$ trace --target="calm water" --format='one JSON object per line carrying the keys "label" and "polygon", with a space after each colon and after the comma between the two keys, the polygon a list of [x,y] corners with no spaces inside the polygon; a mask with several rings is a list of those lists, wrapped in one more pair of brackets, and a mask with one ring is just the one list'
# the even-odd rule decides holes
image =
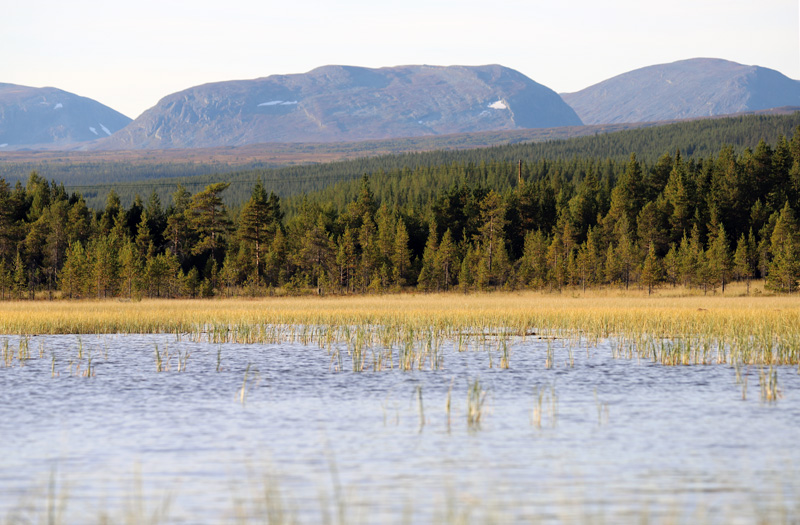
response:
{"label": "calm water", "polygon": [[[546,368],[547,341],[515,341],[510,346],[510,369],[501,369],[498,351],[471,348],[463,353],[445,344],[441,369],[405,372],[395,369],[355,373],[342,345],[344,371],[334,371],[337,361],[327,349],[299,344],[255,345],[196,343],[165,335],[132,336],[42,336],[29,339],[30,359],[0,368],[0,519],[4,522],[47,522],[49,502],[61,523],[97,522],[104,514],[113,521],[145,521],[164,507],[162,523],[264,522],[267,508],[306,523],[343,520],[348,523],[453,521],[466,515],[471,521],[528,522],[709,522],[713,523],[796,522],[800,513],[800,378],[795,367],[777,368],[783,397],[773,404],[760,401],[757,368],[749,369],[746,401],[729,365],[665,367],[645,361],[612,359],[609,343],[573,350],[574,365],[561,341],[553,343],[553,366]],[[477,378],[486,394],[479,428],[467,424],[467,393]],[[156,346],[164,361],[169,370],[156,372]],[[81,377],[91,355],[94,377]],[[1,336],[16,351],[20,340]]]}

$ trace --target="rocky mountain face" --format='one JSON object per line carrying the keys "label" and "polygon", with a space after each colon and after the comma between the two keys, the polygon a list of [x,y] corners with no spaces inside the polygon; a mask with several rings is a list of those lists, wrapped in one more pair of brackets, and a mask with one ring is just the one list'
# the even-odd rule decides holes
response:
{"label": "rocky mountain face", "polygon": [[657,121],[711,116],[753,111],[783,106],[800,106],[800,82],[790,79],[777,71],[757,66],[748,66],[720,59],[698,58],[642,68],[619,75],[574,93],[562,94],[562,98],[574,109],[585,124],[598,124]]}
{"label": "rocky mountain face", "polygon": [[107,137],[129,124],[131,119],[112,109],[96,101],[54,88],[36,88],[10,84],[0,83],[0,151],[28,147],[46,147],[59,146],[68,147],[77,143]]}
{"label": "rocky mountain face", "polygon": [[433,135],[465,132],[581,125],[580,119],[558,94],[516,71],[497,65],[474,67],[405,66],[375,69],[345,66],[324,66],[303,74],[277,75],[251,80],[221,82],[198,86],[167,96],[124,129],[95,146],[104,149],[177,148],[228,146],[270,142],[332,142]]}

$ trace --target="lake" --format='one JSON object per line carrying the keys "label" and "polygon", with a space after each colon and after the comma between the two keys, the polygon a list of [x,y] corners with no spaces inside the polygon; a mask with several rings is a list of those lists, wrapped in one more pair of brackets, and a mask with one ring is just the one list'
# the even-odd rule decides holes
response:
{"label": "lake", "polygon": [[20,360],[20,337],[0,336],[6,358],[0,366],[0,515],[8,523],[157,522],[161,523],[298,522],[304,523],[489,522],[653,522],[720,523],[793,522],[800,516],[800,460],[796,454],[800,430],[800,377],[796,366],[774,367],[781,397],[775,401],[762,399],[758,380],[762,367],[742,367],[738,373],[730,364],[666,366],[643,359],[614,358],[611,340],[590,344],[559,339],[511,338],[505,346],[490,337],[466,348],[448,340],[410,370],[400,370],[398,347],[389,355],[366,347],[363,370],[356,373],[346,344],[215,344],[172,335],[53,335],[28,337]]}

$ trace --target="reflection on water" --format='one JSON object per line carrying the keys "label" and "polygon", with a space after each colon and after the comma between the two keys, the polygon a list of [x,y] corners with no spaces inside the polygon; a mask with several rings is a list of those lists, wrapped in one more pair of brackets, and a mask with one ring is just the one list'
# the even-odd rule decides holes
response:
{"label": "reflection on water", "polygon": [[[364,522],[496,520],[560,522],[611,521],[748,522],[797,520],[800,477],[795,451],[800,432],[799,376],[793,367],[777,368],[782,398],[775,403],[760,401],[757,368],[740,371],[750,386],[746,392],[729,365],[667,367],[646,361],[612,359],[610,345],[574,348],[539,340],[511,341],[505,370],[499,345],[459,352],[456,344],[443,346],[440,370],[399,371],[397,349],[382,371],[352,372],[344,345],[336,352],[299,344],[265,345],[212,344],[182,341],[168,335],[92,336],[32,336],[27,345],[28,360],[18,360],[19,338],[5,337],[16,357],[0,366],[0,516],[7,521],[44,521],[53,515],[66,523],[98,520],[102,516],[181,523],[247,521],[295,517],[302,522]],[[471,405],[468,396],[477,379],[484,398],[480,406]],[[479,424],[468,424],[468,413],[480,409]]]}

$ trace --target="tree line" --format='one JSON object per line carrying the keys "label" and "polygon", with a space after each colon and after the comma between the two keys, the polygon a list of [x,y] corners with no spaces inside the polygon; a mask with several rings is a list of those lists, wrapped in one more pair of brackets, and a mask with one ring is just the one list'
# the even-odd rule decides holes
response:
{"label": "tree line", "polygon": [[[13,162],[13,156],[0,163],[0,175],[13,185],[18,180],[24,183],[32,170],[49,180],[63,181],[69,191],[80,191],[89,207],[99,209],[104,207],[109,192],[113,188],[126,208],[132,204],[137,194],[148,195],[155,190],[162,202],[167,202],[178,183],[195,193],[213,182],[231,182],[231,186],[222,195],[228,206],[240,206],[248,200],[255,180],[260,180],[283,199],[297,195],[313,193],[340,182],[354,181],[356,192],[360,176],[366,172],[372,177],[413,171],[431,171],[449,165],[489,165],[500,162],[515,163],[521,159],[525,165],[535,165],[545,158],[549,163],[568,162],[576,158],[603,160],[624,164],[632,150],[641,162],[652,166],[665,151],[680,151],[685,158],[701,158],[715,155],[724,144],[733,145],[738,153],[749,147],[754,148],[761,138],[774,145],[780,135],[789,135],[800,122],[800,113],[785,115],[750,115],[690,121],[607,133],[600,131],[593,135],[566,139],[542,138],[537,141],[522,141],[489,147],[475,147],[483,136],[489,145],[505,139],[490,132],[477,135],[438,136],[427,139],[417,138],[392,140],[398,149],[426,149],[438,145],[448,149],[388,155],[366,156],[374,152],[375,142],[330,145],[330,152],[362,151],[365,156],[350,160],[324,163],[309,163],[272,169],[260,161],[234,166],[221,162],[194,162],[164,159],[159,162],[118,161],[79,156],[68,161]],[[294,150],[302,157],[304,153],[328,149],[325,145],[283,146]],[[287,217],[294,213],[287,209]]]}
{"label": "tree line", "polygon": [[796,292],[800,273],[800,230],[794,212],[800,204],[800,127],[791,138],[779,137],[772,146],[764,141],[740,154],[729,146],[704,159],[685,159],[680,152],[665,154],[648,166],[633,154],[623,163],[586,158],[567,161],[527,163],[499,161],[478,166],[451,164],[426,170],[430,177],[450,173],[447,186],[434,184],[408,170],[401,178],[406,189],[416,188],[414,199],[390,184],[374,184],[382,178],[364,176],[346,202],[311,194],[295,201],[288,219],[283,201],[258,181],[243,206],[231,210],[222,200],[229,183],[213,183],[195,194],[178,185],[165,208],[154,191],[145,202],[137,196],[128,208],[111,191],[103,209],[91,210],[80,193],[67,194],[64,186],[31,173],[25,185],[19,182],[12,188],[0,178],[0,298],[11,299],[42,297],[86,298],[195,297],[281,293],[369,293],[416,289],[421,291],[515,289],[559,290],[568,287],[613,286],[647,288],[681,285],[723,291],[730,281],[765,278],[768,287],[778,292]]}

